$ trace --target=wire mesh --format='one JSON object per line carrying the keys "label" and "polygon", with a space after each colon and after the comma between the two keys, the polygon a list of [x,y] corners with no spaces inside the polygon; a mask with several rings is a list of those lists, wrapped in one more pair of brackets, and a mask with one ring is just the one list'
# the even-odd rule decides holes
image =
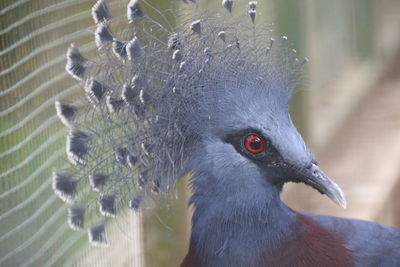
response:
{"label": "wire mesh", "polygon": [[[91,7],[96,1],[82,0],[38,0],[32,1],[20,0],[18,1],[1,1],[0,10],[0,163],[0,266],[58,266],[64,264],[100,265],[90,258],[98,258],[97,262],[107,262],[103,256],[92,257],[100,252],[89,247],[86,232],[76,232],[71,230],[66,223],[67,214],[66,205],[55,196],[51,188],[51,175],[53,168],[60,168],[68,164],[65,158],[65,146],[66,130],[56,117],[54,106],[55,100],[61,99],[73,102],[81,96],[81,88],[65,72],[65,53],[70,43],[77,43],[85,53],[92,54],[95,48],[93,42],[93,23],[90,12]],[[140,250],[140,216],[133,216],[130,227],[134,228],[135,238],[120,242],[118,247],[129,247],[132,252],[123,257],[119,257],[119,262],[123,262],[135,255],[135,259],[129,260],[130,265],[142,266],[141,257],[133,252]],[[125,10],[125,5],[117,1],[108,1],[116,16],[121,16]]]}

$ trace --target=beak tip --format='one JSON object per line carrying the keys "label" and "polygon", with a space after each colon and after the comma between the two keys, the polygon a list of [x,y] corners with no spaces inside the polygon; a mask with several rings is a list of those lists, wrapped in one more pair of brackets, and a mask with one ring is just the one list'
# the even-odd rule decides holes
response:
{"label": "beak tip", "polygon": [[343,192],[336,184],[337,191],[336,189],[336,194],[335,194],[329,197],[334,201],[334,202],[343,208],[346,209],[347,205],[347,202]]}
{"label": "beak tip", "polygon": [[342,208],[346,209],[347,205],[346,199],[344,194],[341,188],[327,176],[324,173],[319,166],[313,163],[309,167],[305,168],[303,173],[303,177],[305,177],[304,183],[309,185],[320,192],[322,194],[324,194],[335,203],[342,207]]}
{"label": "beak tip", "polygon": [[320,185],[331,200],[343,208],[346,209],[347,205],[347,202],[344,193],[340,187],[334,182],[327,177],[318,166],[314,166],[314,174],[315,172],[319,175],[317,177],[321,179],[316,179],[314,180],[319,182],[319,186]]}
{"label": "beak tip", "polygon": [[344,209],[348,208],[347,207],[347,204],[345,199],[342,199],[344,200],[340,203],[338,204]]}

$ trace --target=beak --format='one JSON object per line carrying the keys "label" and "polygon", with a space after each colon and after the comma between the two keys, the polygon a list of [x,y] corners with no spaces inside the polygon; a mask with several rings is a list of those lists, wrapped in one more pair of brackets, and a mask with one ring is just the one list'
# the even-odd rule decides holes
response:
{"label": "beak", "polygon": [[301,181],[317,190],[322,194],[326,194],[332,201],[344,208],[346,208],[346,200],[343,192],[337,184],[332,181],[329,177],[325,175],[318,165],[311,163],[307,168],[300,170],[301,175],[302,173]]}

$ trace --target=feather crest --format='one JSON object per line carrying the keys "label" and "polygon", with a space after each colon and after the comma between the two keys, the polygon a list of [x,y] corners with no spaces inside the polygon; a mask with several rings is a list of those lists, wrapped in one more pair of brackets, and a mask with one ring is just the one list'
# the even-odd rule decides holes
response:
{"label": "feather crest", "polygon": [[[56,103],[57,114],[66,126],[74,125],[67,136],[67,157],[75,168],[74,175],[54,174],[53,187],[57,195],[65,201],[71,202],[75,201],[78,181],[91,189],[97,198],[96,212],[108,217],[117,216],[120,204],[135,211],[140,209],[143,202],[156,194],[168,195],[180,177],[191,171],[189,163],[198,143],[213,131],[222,131],[220,125],[235,124],[225,118],[240,118],[236,106],[244,107],[251,103],[255,109],[265,107],[264,102],[252,102],[255,98],[286,105],[297,85],[300,67],[308,60],[299,60],[288,46],[286,36],[277,41],[271,37],[270,29],[257,28],[256,13],[257,2],[252,1],[247,8],[246,22],[236,27],[234,15],[229,15],[229,21],[197,13],[186,20],[182,27],[161,24],[163,12],[156,13],[161,17],[156,19],[144,14],[137,0],[130,0],[127,9],[128,22],[133,26],[123,28],[123,33],[114,32],[112,36],[108,27],[114,22],[104,0],[99,0],[93,9],[93,16],[97,25],[95,36],[100,55],[91,61],[83,57],[75,45],[71,45],[67,53],[67,70],[75,79],[85,81],[84,91],[90,103],[84,101],[86,112],[77,111],[76,106]],[[106,244],[104,223],[88,229],[89,238],[92,244]],[[70,217],[74,226],[83,226],[83,215],[76,210]],[[233,1],[225,1],[221,3],[230,13]],[[86,210],[92,207],[87,205]]]}

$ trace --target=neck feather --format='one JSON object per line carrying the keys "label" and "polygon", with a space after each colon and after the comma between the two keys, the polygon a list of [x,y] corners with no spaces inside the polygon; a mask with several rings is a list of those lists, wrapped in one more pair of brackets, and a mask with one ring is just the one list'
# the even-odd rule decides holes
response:
{"label": "neck feather", "polygon": [[269,251],[274,251],[290,235],[297,215],[280,200],[280,188],[269,185],[250,188],[242,187],[237,189],[222,185],[212,184],[204,188],[204,184],[200,184],[193,180],[193,195],[190,203],[194,206],[195,210],[192,221],[191,251],[208,266],[254,266],[248,264]]}

